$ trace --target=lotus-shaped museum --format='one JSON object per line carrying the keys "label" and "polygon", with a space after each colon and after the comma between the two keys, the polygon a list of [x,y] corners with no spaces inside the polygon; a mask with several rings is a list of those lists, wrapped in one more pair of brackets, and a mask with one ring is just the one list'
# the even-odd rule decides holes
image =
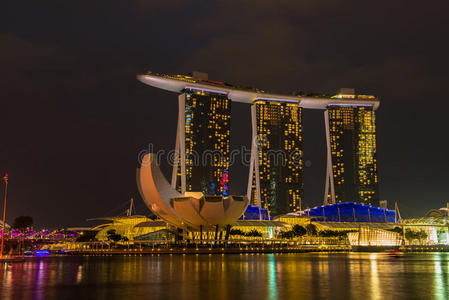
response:
{"label": "lotus-shaped museum", "polygon": [[147,206],[160,218],[174,226],[191,230],[196,230],[200,228],[223,228],[234,223],[243,214],[247,207],[249,202],[246,196],[230,196],[226,197],[211,195],[204,195],[200,192],[188,192],[181,194],[171,186],[162,173],[155,159],[152,154],[146,154],[143,159],[140,168],[137,172],[137,181],[140,192]]}

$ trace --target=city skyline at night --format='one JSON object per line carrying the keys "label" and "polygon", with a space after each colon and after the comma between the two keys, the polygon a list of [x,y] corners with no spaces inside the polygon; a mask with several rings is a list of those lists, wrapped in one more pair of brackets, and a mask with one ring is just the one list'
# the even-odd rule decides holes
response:
{"label": "city skyline at night", "polygon": [[[101,0],[92,5],[71,1],[59,5],[47,0],[37,3],[7,1],[3,10],[0,37],[2,46],[1,100],[0,118],[4,127],[0,159],[0,171],[11,174],[9,217],[31,215],[38,226],[87,225],[86,218],[118,213],[129,199],[134,196],[138,212],[145,214],[149,212],[139,197],[134,176],[139,154],[151,143],[156,151],[173,149],[177,127],[178,103],[170,92],[148,88],[135,80],[135,74],[149,69],[174,74],[186,74],[194,70],[202,70],[215,80],[283,91],[336,94],[341,87],[354,87],[357,93],[377,95],[383,104],[376,114],[376,146],[377,174],[380,184],[379,199],[398,204],[404,216],[417,217],[427,210],[445,206],[449,144],[441,135],[447,127],[445,113],[449,109],[444,88],[447,80],[447,45],[440,37],[447,35],[446,4],[443,0],[427,6],[400,3],[348,1],[342,4],[327,1],[305,2],[201,2],[172,1],[152,4],[132,0],[124,4]],[[303,115],[303,166],[303,209],[323,204],[327,155],[323,111],[303,109]],[[245,103],[232,102],[232,113],[230,151],[241,146],[251,147],[251,114]],[[239,194],[246,194],[249,169],[235,163],[229,169],[230,189]],[[170,179],[172,167],[164,162],[160,168]],[[68,205],[71,213],[65,214]]]}
{"label": "city skyline at night", "polygon": [[0,12],[0,179],[0,244],[0,300],[121,299],[251,300],[316,299],[447,299],[449,294],[449,141],[446,137],[449,104],[446,88],[449,81],[448,2],[326,0],[302,1],[133,0],[111,1],[4,0]]}

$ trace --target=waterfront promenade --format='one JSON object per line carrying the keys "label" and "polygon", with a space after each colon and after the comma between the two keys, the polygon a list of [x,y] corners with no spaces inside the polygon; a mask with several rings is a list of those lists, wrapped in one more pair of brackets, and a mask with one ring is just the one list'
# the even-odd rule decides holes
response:
{"label": "waterfront promenade", "polygon": [[242,254],[265,253],[294,253],[317,252],[347,252],[351,250],[351,246],[339,245],[332,245],[326,248],[307,245],[295,246],[264,246],[266,247],[254,245],[255,246],[231,247],[182,247],[184,248],[176,247],[165,247],[117,249],[83,249],[69,250],[65,252],[66,254],[77,255],[132,255],[155,254]]}
{"label": "waterfront promenade", "polygon": [[346,244],[322,245],[311,244],[307,245],[303,244],[279,243],[268,244],[262,243],[224,244],[154,244],[150,246],[139,244],[121,245],[121,247],[111,247],[105,244],[99,243],[77,244],[64,251],[65,254],[72,255],[143,255],[166,254],[239,254],[294,253],[321,252],[379,252],[387,250],[398,250],[402,252],[412,253],[433,252],[449,252],[449,247],[444,245],[422,246],[408,246],[396,247],[374,246],[357,247]]}

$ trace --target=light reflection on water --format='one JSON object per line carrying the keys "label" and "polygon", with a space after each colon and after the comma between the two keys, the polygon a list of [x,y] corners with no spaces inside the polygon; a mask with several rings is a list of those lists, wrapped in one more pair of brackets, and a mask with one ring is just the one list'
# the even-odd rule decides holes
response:
{"label": "light reflection on water", "polygon": [[447,299],[449,291],[449,254],[442,253],[416,254],[407,254],[400,258],[391,258],[382,253],[359,253],[339,254],[313,253],[307,254],[201,255],[175,255],[96,257],[71,257],[51,258],[1,265],[0,280],[0,298],[5,300],[28,299],[128,299],[134,300],[167,298],[190,299],[295,299],[306,298],[363,299]]}

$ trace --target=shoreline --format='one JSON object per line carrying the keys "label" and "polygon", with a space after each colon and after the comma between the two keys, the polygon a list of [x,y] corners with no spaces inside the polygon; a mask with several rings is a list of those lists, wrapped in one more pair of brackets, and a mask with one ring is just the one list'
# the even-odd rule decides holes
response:
{"label": "shoreline", "polygon": [[[361,252],[382,252],[393,249],[395,247],[362,247],[340,246],[334,246],[329,248],[307,247],[292,247],[280,248],[262,247],[234,248],[156,248],[144,249],[89,249],[66,251],[65,255],[143,255],[166,254],[175,254],[179,255],[190,254],[267,254],[271,253],[275,254],[292,253],[302,253],[325,252],[338,253]],[[395,248],[403,253],[428,253],[432,252],[447,253],[449,252],[449,247],[433,246],[412,246],[414,247],[399,248]]]}

